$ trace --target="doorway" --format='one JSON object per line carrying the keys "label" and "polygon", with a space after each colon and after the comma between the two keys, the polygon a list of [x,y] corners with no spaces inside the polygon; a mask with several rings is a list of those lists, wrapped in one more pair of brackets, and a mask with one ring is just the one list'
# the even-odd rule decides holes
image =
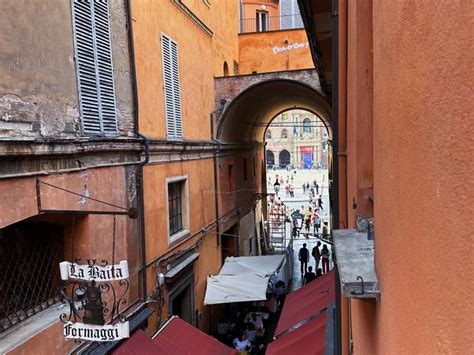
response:
{"label": "doorway", "polygon": [[194,310],[194,274],[192,273],[182,280],[177,282],[171,291],[168,298],[169,310],[168,312],[170,317],[174,315],[178,316],[185,321],[194,326],[195,325]]}
{"label": "doorway", "polygon": [[221,235],[222,255],[221,265],[223,265],[227,257],[234,256],[238,256],[237,240],[238,233],[238,229],[237,225],[234,225],[228,229]]}

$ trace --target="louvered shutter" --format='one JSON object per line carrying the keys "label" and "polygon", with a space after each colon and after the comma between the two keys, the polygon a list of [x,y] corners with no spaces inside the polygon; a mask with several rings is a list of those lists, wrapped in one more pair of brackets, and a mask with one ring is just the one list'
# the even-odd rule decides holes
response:
{"label": "louvered shutter", "polygon": [[83,135],[96,136],[100,135],[115,136],[117,132],[114,86],[108,10],[108,1],[73,0],[73,21],[79,94],[79,102],[81,114],[82,130]]}
{"label": "louvered shutter", "polygon": [[172,41],[171,44],[172,69],[173,75],[173,95],[175,119],[175,130],[176,138],[183,138],[182,127],[181,99],[180,92],[179,69],[178,47],[176,43]]}
{"label": "louvered shutter", "polygon": [[165,110],[167,133],[168,139],[179,139],[183,138],[182,129],[181,96],[180,95],[179,68],[178,48],[177,43],[173,41],[168,37],[163,34],[161,35],[162,47],[162,57],[164,89]]}
{"label": "louvered shutter", "polygon": [[302,28],[303,24],[297,0],[280,0],[280,14],[281,18],[280,23],[280,29],[287,29]]}

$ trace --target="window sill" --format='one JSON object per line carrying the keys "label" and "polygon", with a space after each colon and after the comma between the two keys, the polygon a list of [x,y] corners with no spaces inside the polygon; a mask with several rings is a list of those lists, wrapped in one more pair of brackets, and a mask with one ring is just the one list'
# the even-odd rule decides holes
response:
{"label": "window sill", "polygon": [[169,246],[173,246],[172,245],[189,236],[190,235],[190,231],[186,229],[177,232],[169,237]]}
{"label": "window sill", "polygon": [[[367,240],[367,233],[359,232],[357,230],[348,229],[344,230],[333,230],[334,245],[336,253],[338,269],[341,283],[342,293],[346,298],[376,298],[380,295],[377,276],[375,272],[374,253],[374,240]],[[360,278],[364,279],[362,283]]]}
{"label": "window sill", "polygon": [[59,318],[61,313],[68,313],[68,307],[66,304],[63,308],[59,308],[62,304],[58,303],[31,317],[23,321],[0,335],[0,354],[3,354],[14,349],[48,328],[60,321]]}

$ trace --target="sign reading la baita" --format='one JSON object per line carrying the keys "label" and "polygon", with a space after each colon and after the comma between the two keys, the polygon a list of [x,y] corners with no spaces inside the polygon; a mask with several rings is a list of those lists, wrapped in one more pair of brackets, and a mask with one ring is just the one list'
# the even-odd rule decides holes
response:
{"label": "sign reading la baita", "polygon": [[129,286],[128,279],[129,275],[127,261],[121,261],[115,265],[109,265],[105,260],[98,264],[95,259],[88,260],[87,264],[80,264],[79,259],[73,263],[66,261],[59,263],[62,283],[62,288],[61,292],[63,301],[69,304],[69,313],[64,313],[59,317],[64,324],[63,334],[65,338],[89,341],[114,341],[129,337],[129,324],[121,312],[121,308],[127,303],[126,298]]}

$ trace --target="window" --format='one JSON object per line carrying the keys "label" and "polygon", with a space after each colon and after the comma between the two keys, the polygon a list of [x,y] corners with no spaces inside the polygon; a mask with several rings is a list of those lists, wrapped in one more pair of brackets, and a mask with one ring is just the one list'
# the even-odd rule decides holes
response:
{"label": "window", "polygon": [[114,81],[111,48],[109,21],[108,1],[73,1],[73,20],[75,53],[78,87],[79,104],[81,115],[81,124],[82,134],[88,136],[117,136],[117,125],[115,101]]}
{"label": "window", "polygon": [[269,129],[267,129],[265,137],[267,139],[271,139],[272,137],[271,130]]}
{"label": "window", "polygon": [[289,120],[288,119],[288,113],[282,113],[281,118],[283,121]]}
{"label": "window", "polygon": [[309,118],[305,118],[303,121],[303,133],[311,133],[311,122]]}
{"label": "window", "polygon": [[225,61],[223,65],[223,76],[227,77],[228,75],[229,77],[229,70],[227,62]]}
{"label": "window", "polygon": [[268,26],[268,12],[261,11],[257,11],[256,14],[256,22],[257,20],[256,26],[257,32],[263,32],[267,31]]}
{"label": "window", "polygon": [[281,138],[288,138],[288,136],[287,129],[283,129],[281,132]]}
{"label": "window", "polygon": [[182,124],[181,99],[180,91],[179,68],[178,47],[176,42],[172,40],[164,34],[161,34],[162,50],[163,75],[164,87],[165,110],[167,133],[167,138],[172,140],[183,139]]}
{"label": "window", "polygon": [[21,222],[0,230],[0,334],[28,318],[59,302],[60,297],[60,286],[59,263],[64,260],[63,228],[57,225],[41,222]]}
{"label": "window", "polygon": [[183,176],[179,176],[181,177],[167,178],[167,185],[168,209],[168,226],[170,243],[190,233],[189,232],[189,211],[188,194],[187,177]]}

